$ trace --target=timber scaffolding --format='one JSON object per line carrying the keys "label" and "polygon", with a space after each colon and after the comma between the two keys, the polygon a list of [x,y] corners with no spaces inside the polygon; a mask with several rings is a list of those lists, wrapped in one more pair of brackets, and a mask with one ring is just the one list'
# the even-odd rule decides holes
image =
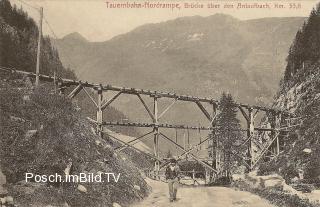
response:
{"label": "timber scaffolding", "polygon": [[[155,161],[154,169],[155,177],[158,177],[160,169],[168,163],[160,159],[159,152],[159,138],[162,137],[173,145],[183,153],[177,157],[180,159],[184,156],[190,157],[198,162],[205,167],[205,169],[212,173],[212,177],[221,174],[221,166],[222,142],[214,134],[220,129],[216,127],[216,119],[220,105],[219,101],[211,98],[198,97],[158,91],[114,86],[108,84],[106,85],[74,80],[39,74],[38,76],[41,81],[52,82],[57,87],[59,92],[63,95],[67,88],[71,88],[71,92],[66,95],[70,98],[75,98],[82,90],[88,96],[97,109],[96,120],[88,118],[92,123],[96,125],[99,136],[103,137],[104,132],[104,126],[114,126],[141,127],[152,128],[152,131],[145,134],[126,143],[113,136],[109,136],[121,143],[124,146],[117,150],[122,150],[128,147],[141,151],[133,146],[148,135],[153,134],[154,152],[152,156]],[[238,146],[246,146],[247,150],[246,156],[241,158],[249,171],[254,169],[258,162],[264,159],[274,158],[280,154],[282,140],[289,128],[293,126],[283,125],[286,121],[294,116],[286,111],[272,108],[239,103],[235,103],[235,106],[246,121],[246,128],[240,131],[246,132],[247,136],[246,140]],[[106,122],[103,118],[103,111],[122,94],[137,96],[146,111],[152,120],[152,123],[129,122]],[[208,126],[192,126],[168,124],[159,122],[160,118],[164,116],[172,106],[179,102],[192,102],[199,108],[208,121]],[[175,141],[158,130],[161,128],[200,130],[206,130],[210,132],[209,136],[198,144],[190,148],[186,148],[178,144],[177,137]],[[192,153],[197,147],[201,146],[205,141],[210,146],[208,150],[212,163],[202,160]],[[36,74],[4,67],[0,67],[0,71],[19,74],[36,79]],[[255,126],[255,119],[259,113],[264,113],[267,118],[265,127],[259,127]],[[163,98],[171,99],[173,103],[169,104],[160,114],[158,107],[158,99]],[[149,108],[142,96],[151,98],[153,102],[153,111]],[[117,92],[112,98],[108,99],[104,97],[104,92],[111,91]],[[89,93],[85,88],[89,88],[95,91],[98,97],[94,98],[92,93]],[[235,156],[241,156],[236,151],[232,151]],[[205,104],[210,106],[210,111],[203,105]],[[268,137],[265,141],[261,141],[263,136]]]}

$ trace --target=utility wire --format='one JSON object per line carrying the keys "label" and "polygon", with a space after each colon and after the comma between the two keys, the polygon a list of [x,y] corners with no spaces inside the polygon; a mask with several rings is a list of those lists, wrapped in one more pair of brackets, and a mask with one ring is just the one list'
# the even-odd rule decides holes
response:
{"label": "utility wire", "polygon": [[[56,40],[59,39],[53,29],[49,22],[45,16],[43,16],[43,18],[45,22],[48,26],[50,31],[54,37],[55,44],[57,47],[57,43]],[[40,7],[35,7],[37,6],[32,5],[24,0],[15,0],[25,5],[38,11],[40,10]],[[66,53],[65,52],[65,57],[66,57],[69,63],[69,67],[70,66],[71,62],[72,64],[70,56]],[[80,77],[83,73],[85,71],[82,71],[78,76]]]}
{"label": "utility wire", "polygon": [[[56,48],[58,44],[57,45],[57,40],[59,39],[49,22],[45,16],[44,14],[43,19],[44,17],[44,21],[47,25],[50,31],[54,37],[53,41],[55,42]],[[66,53],[65,52],[65,57],[66,57],[69,63],[70,66],[71,62],[72,64],[70,56]]]}
{"label": "utility wire", "polygon": [[[56,40],[59,39],[55,32],[54,32],[53,28],[50,24],[46,17],[44,15],[43,17],[44,19],[46,24],[48,25],[49,29],[54,37],[54,40],[53,40],[55,43],[55,45],[58,45]],[[72,62],[71,59],[69,55],[70,54],[65,53],[65,57],[66,57],[69,63],[69,66]],[[79,76],[78,78],[82,75],[84,71],[83,71],[77,76]]]}
{"label": "utility wire", "polygon": [[[56,41],[57,37],[57,36],[49,23],[44,15],[43,16],[44,22],[46,23],[50,31],[54,37],[53,41]],[[57,69],[55,68],[54,70],[56,74],[57,76],[58,74],[57,73]],[[56,46],[56,43],[55,44]]]}
{"label": "utility wire", "polygon": [[30,4],[23,0],[15,0],[20,2],[21,2],[21,3],[34,9],[38,10],[41,9],[37,7]]}
{"label": "utility wire", "polygon": [[58,38],[51,26],[47,20],[45,16],[43,16],[44,19],[46,24],[48,25],[49,29],[53,35],[54,37],[54,38],[58,39]]}

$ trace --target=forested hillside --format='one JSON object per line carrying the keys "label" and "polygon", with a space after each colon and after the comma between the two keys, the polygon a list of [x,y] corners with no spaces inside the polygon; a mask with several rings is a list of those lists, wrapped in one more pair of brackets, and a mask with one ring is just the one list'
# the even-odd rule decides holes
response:
{"label": "forested hillside", "polygon": [[276,97],[275,106],[289,111],[294,114],[302,121],[300,126],[293,128],[285,142],[284,151],[274,162],[268,163],[263,170],[270,171],[278,171],[280,168],[280,173],[289,181],[298,175],[298,171],[303,172],[304,176],[305,182],[311,182],[315,184],[320,183],[320,130],[320,119],[319,115],[320,109],[320,23],[320,4],[312,11],[308,19],[299,30],[291,46],[287,60],[287,65],[284,78],[281,83],[280,90]]}
{"label": "forested hillside", "polygon": [[[11,5],[8,0],[1,0],[0,3],[0,66],[14,68],[31,72],[35,71],[38,31],[37,24],[23,10]],[[41,74],[52,75],[55,70],[60,77],[75,78],[75,74],[70,69],[64,68],[59,58],[57,50],[53,48],[49,37],[43,37],[41,53]]]}
{"label": "forested hillside", "polygon": [[290,87],[294,83],[304,81],[304,78],[312,73],[317,72],[318,69],[314,68],[319,66],[320,52],[320,3],[318,6],[312,10],[308,20],[304,22],[303,26],[299,29],[291,46],[289,50],[289,54],[287,58],[287,64],[285,72],[283,84]]}
{"label": "forested hillside", "polygon": [[[31,72],[35,72],[38,34],[38,27],[36,22],[32,18],[28,17],[28,14],[20,8],[11,5],[11,3],[7,0],[0,0],[0,67],[6,67]],[[46,36],[42,38],[40,72],[42,74],[53,76],[55,70],[57,75],[57,76],[66,78],[75,79],[77,78],[74,72],[69,68],[65,68],[61,63],[58,51],[51,42],[50,37]],[[84,116],[91,116],[96,114],[95,109],[86,96],[80,94],[80,96],[76,97],[77,101],[77,105],[81,108]],[[125,115],[113,107],[109,107],[104,111],[108,120],[106,121],[112,121],[124,119],[128,119]],[[138,134],[135,130],[115,127],[114,129],[128,135],[134,136]]]}
{"label": "forested hillside", "polygon": [[[148,167],[149,160],[142,154],[130,149],[117,153],[112,148],[119,147],[120,143],[97,136],[93,127],[85,118],[96,113],[95,108],[83,94],[72,100],[53,92],[52,84],[41,83],[39,87],[32,87],[29,80],[15,73],[11,74],[0,72],[0,172],[1,176],[0,183],[0,206],[12,204],[18,206],[124,206],[147,195],[149,190],[139,171],[142,167]],[[23,10],[12,6],[8,0],[0,0],[0,66],[35,72],[38,29],[36,23]],[[103,180],[105,172],[121,173],[119,181],[106,184],[101,182],[87,182],[83,183],[58,181],[59,182],[37,182],[33,179],[25,183],[25,173],[41,174],[46,176],[55,174],[64,175],[92,174],[102,174]],[[57,50],[52,46],[49,37],[44,37],[42,41],[40,72],[51,76],[55,70],[60,77],[76,79],[75,74],[69,69],[64,68],[60,61]],[[113,108],[108,108],[106,112],[109,120],[120,119],[126,119],[125,115]]]}
{"label": "forested hillside", "polygon": [[[76,109],[71,100],[57,94],[53,94],[47,87],[38,87],[31,92],[28,87],[23,87],[24,81],[19,79],[12,81],[0,79],[0,170],[6,177],[6,182],[7,195],[13,198],[15,206],[111,206],[120,204],[124,206],[145,196],[148,192],[148,188],[137,168],[137,163],[143,159],[145,167],[148,160],[143,155],[132,150],[125,150],[121,153],[114,152],[113,147],[119,147],[118,142],[107,141],[97,136],[91,126]],[[121,173],[120,181],[107,183],[99,182],[71,182],[59,181],[53,182],[45,181],[39,182],[30,178],[29,182],[25,182],[25,174],[30,173],[48,176],[57,174],[64,176],[69,168],[69,174],[77,176],[83,173],[103,174],[108,172]],[[0,194],[0,207],[3,198],[3,194]],[[21,88],[17,88],[17,81]],[[30,98],[24,100],[26,96]],[[4,185],[1,180],[0,185]],[[101,175],[106,179],[105,175]]]}

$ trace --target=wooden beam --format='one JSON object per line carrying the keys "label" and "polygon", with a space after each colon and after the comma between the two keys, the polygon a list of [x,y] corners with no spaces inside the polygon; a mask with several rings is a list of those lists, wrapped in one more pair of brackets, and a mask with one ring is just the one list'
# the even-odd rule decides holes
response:
{"label": "wooden beam", "polygon": [[212,119],[212,118],[210,114],[209,113],[201,103],[202,102],[197,101],[195,102],[200,109],[206,117],[211,123]]}
{"label": "wooden beam", "polygon": [[93,98],[83,86],[83,90],[90,99],[94,104],[98,109],[98,104],[96,102]]}
{"label": "wooden beam", "polygon": [[[131,88],[122,87],[114,86],[108,84],[106,85],[102,85],[102,90],[104,91],[108,90],[121,92],[127,94],[137,94],[151,96],[157,95],[159,97],[178,99],[180,101],[194,102],[209,103],[214,103],[219,104],[219,101],[214,99],[205,97],[206,98],[186,95],[179,95],[175,93],[165,92],[161,92],[150,90]],[[89,83],[85,81],[78,81],[70,79],[61,78],[58,80],[62,81],[65,86],[76,86],[82,83],[83,87],[87,87],[96,89],[100,87],[101,84],[93,83]],[[269,112],[267,111],[280,112],[290,115],[290,112],[284,111],[278,109],[259,106],[239,103],[235,103],[235,106],[240,107],[259,109],[259,110]],[[36,77],[36,74],[29,72],[22,71],[11,68],[3,67],[0,66],[0,70],[6,72],[23,74],[29,77]],[[39,76],[40,80],[44,80],[49,82],[53,82],[54,78],[50,76],[40,74]]]}
{"label": "wooden beam", "polygon": [[136,94],[143,105],[146,110],[153,121],[155,121],[155,119],[154,115],[150,110],[149,108],[144,101],[140,95],[141,94]]}
{"label": "wooden beam", "polygon": [[261,153],[257,158],[255,162],[253,163],[252,168],[254,168],[257,163],[258,163],[265,153],[270,147],[274,142],[280,134],[280,132],[277,132],[276,136],[274,137],[264,149]]}
{"label": "wooden beam", "polygon": [[108,101],[107,100],[104,104],[103,102],[101,107],[103,111],[106,107],[107,107],[114,101],[122,94],[122,92],[118,92],[117,94]]}
{"label": "wooden beam", "polygon": [[[247,136],[250,137],[248,147],[248,151],[250,159],[250,166],[254,165],[253,164],[254,155],[253,148],[254,128],[255,130],[254,123],[254,117],[253,110],[252,108],[248,108],[248,114],[249,120],[247,121],[247,125],[248,129]],[[250,170],[253,168],[251,167],[249,170]]]}
{"label": "wooden beam", "polygon": [[177,99],[174,99],[174,101],[161,113],[158,118],[159,119],[173,106],[177,101]]}
{"label": "wooden beam", "polygon": [[[215,172],[217,172],[217,170],[213,168],[213,167],[197,158],[196,156],[190,153],[188,154],[195,160],[205,167],[210,169],[211,170]],[[185,152],[186,152],[188,151],[184,149],[184,148],[173,141],[165,135],[162,133],[159,134],[163,136],[161,137],[165,137],[164,138],[172,143],[180,149]]]}
{"label": "wooden beam", "polygon": [[253,116],[255,119],[257,115],[260,110],[259,109],[255,109],[257,110],[255,111]]}
{"label": "wooden beam", "polygon": [[75,97],[82,89],[83,88],[81,82],[79,85],[75,87],[73,91],[70,93],[69,92],[68,98],[72,98],[71,99]]}
{"label": "wooden beam", "polygon": [[200,146],[208,140],[209,140],[209,137],[207,137],[207,138],[196,145],[195,145],[191,148],[187,150],[187,151],[183,153],[178,156],[178,159],[183,156],[187,154],[188,154],[194,150],[198,147]]}
{"label": "wooden beam", "polygon": [[[282,114],[280,113],[278,113],[275,120],[276,122],[276,123],[275,127],[279,129],[281,126],[282,118]],[[280,143],[279,136],[277,136],[276,141],[276,154],[279,155],[280,153]]]}
{"label": "wooden beam", "polygon": [[[129,145],[131,145],[131,142],[132,144],[133,142],[132,146],[140,142],[135,142],[136,141],[141,139],[154,132],[152,131],[150,132],[149,132],[134,139],[126,143]],[[118,147],[113,150],[117,151],[121,151],[128,147],[129,146],[125,146],[123,147]],[[134,141],[135,143],[133,143]]]}
{"label": "wooden beam", "polygon": [[[158,115],[158,96],[153,96],[153,111],[154,117],[153,121],[154,125],[153,129],[154,135],[154,153],[155,157],[159,160],[159,138]],[[160,180],[159,172],[160,170],[160,163],[156,160],[154,164],[154,168],[156,175],[156,179]]]}
{"label": "wooden beam", "polygon": [[103,133],[105,133],[110,137],[124,145],[126,145],[126,146],[131,148],[139,152],[152,158],[156,160],[161,161],[159,160],[155,157],[154,156],[139,149],[135,147],[130,145],[123,141],[111,135],[106,132],[103,131]]}
{"label": "wooden beam", "polygon": [[98,97],[97,104],[98,105],[97,112],[97,130],[100,137],[104,136],[103,135],[102,130],[103,132],[103,112],[101,106],[102,108],[103,92],[100,87],[97,92],[98,93]]}
{"label": "wooden beam", "polygon": [[239,155],[238,154],[238,153],[231,150],[232,151],[228,151],[232,153],[231,154],[239,158],[240,158],[240,159],[242,162],[243,163],[249,168],[251,167],[246,161],[246,159],[243,159],[245,158]]}
{"label": "wooden beam", "polygon": [[240,111],[245,119],[246,119],[247,122],[251,121],[250,120],[249,116],[247,114],[241,106],[237,107],[241,110]]}
{"label": "wooden beam", "polygon": [[[191,148],[187,150],[181,154],[177,157],[177,160],[179,160],[184,156],[187,154],[191,153],[193,151],[198,147],[204,143],[209,140],[209,137],[208,137],[200,143],[196,145],[195,145]],[[169,161],[160,166],[160,170],[161,169],[169,164],[170,163]],[[203,160],[205,158],[198,158],[199,160]],[[206,158],[206,159],[211,160],[213,159]],[[175,143],[179,144],[176,142],[175,142]],[[177,149],[177,146],[176,147]]]}
{"label": "wooden beam", "polygon": [[[154,123],[149,123],[131,122],[125,122],[127,123],[119,122],[107,122],[105,121],[101,124],[108,126],[117,126],[136,127],[147,128],[151,127],[152,128],[156,126],[156,124]],[[200,129],[199,126],[178,125],[173,124],[159,123],[157,124],[158,128],[167,128],[184,129],[199,130],[199,129],[204,131],[205,130],[211,130],[214,128],[210,127],[200,126]],[[245,131],[247,130],[243,130],[241,131]]]}

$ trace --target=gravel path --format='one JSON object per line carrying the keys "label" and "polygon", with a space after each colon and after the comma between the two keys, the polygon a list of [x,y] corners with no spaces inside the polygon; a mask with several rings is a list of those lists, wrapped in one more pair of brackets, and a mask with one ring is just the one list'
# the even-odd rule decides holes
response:
{"label": "gravel path", "polygon": [[275,207],[266,200],[258,196],[248,192],[234,190],[234,189],[223,187],[180,187],[178,190],[177,201],[172,203],[168,201],[168,188],[166,183],[155,181],[148,179],[147,182],[152,188],[152,192],[149,196],[139,203],[131,205],[134,207]]}

